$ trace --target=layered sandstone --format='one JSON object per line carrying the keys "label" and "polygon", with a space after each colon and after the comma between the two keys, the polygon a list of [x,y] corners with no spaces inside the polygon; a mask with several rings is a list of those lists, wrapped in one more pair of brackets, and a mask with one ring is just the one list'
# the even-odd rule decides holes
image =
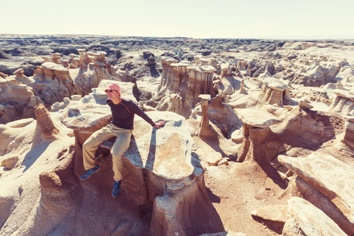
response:
{"label": "layered sandstone", "polygon": [[4,123],[15,120],[21,118],[33,117],[35,106],[40,102],[39,98],[35,96],[33,89],[31,87],[19,82],[16,78],[10,76],[0,81],[0,123]]}
{"label": "layered sandstone", "polygon": [[287,97],[287,85],[284,83],[278,80],[276,80],[272,78],[268,78],[263,80],[265,81],[265,82],[263,86],[263,93],[259,99],[261,104],[269,104],[274,105],[283,106],[286,101]]}
{"label": "layered sandstone", "polygon": [[[314,153],[309,156],[302,158],[296,158],[283,155],[279,156],[279,161],[295,173],[305,181],[303,184],[299,179],[298,183],[300,191],[303,191],[306,197],[308,197],[310,201],[314,201],[314,197],[317,195],[327,197],[327,202],[320,197],[314,202],[321,208],[349,235],[354,233],[354,215],[353,206],[354,202],[353,191],[353,187],[351,180],[354,178],[353,173],[354,173],[353,166],[347,164],[339,160],[328,154],[319,152],[318,154]],[[309,194],[307,185],[308,185],[315,190],[315,194]],[[341,214],[337,214],[339,210]]]}
{"label": "layered sandstone", "polygon": [[237,156],[239,161],[250,160],[255,160],[265,162],[269,162],[273,159],[280,153],[286,150],[286,147],[298,147],[306,149],[318,149],[320,145],[329,140],[334,138],[335,134],[335,130],[332,122],[329,116],[319,114],[308,110],[304,110],[299,107],[294,107],[289,110],[285,108],[276,110],[269,110],[259,108],[235,109],[236,113],[243,123],[242,132],[242,145]]}
{"label": "layered sandstone", "polygon": [[21,68],[19,69],[14,72],[15,78],[18,81],[25,84],[30,84],[34,82],[33,80],[29,78],[24,74],[24,70]]}
{"label": "layered sandstone", "polygon": [[338,226],[336,223],[320,210],[307,201],[297,197],[294,197],[288,200],[288,219],[285,224],[282,233],[282,235],[288,236],[305,235],[346,235]]}
{"label": "layered sandstone", "polygon": [[106,61],[105,56],[105,52],[87,52],[84,50],[79,50],[80,55],[79,70],[77,75],[73,78],[75,86],[77,89],[79,94],[84,95],[91,93],[91,89],[97,87],[100,82],[105,79],[112,79],[112,72],[111,67]]}
{"label": "layered sandstone", "polygon": [[[173,113],[165,112],[148,112],[149,116],[154,120],[164,116],[168,121],[164,127],[155,131],[150,125],[140,118],[135,120],[132,140],[129,148],[123,158],[123,173],[124,179],[122,188],[129,198],[132,205],[136,207],[146,207],[151,209],[152,216],[150,224],[150,230],[153,235],[194,235],[206,232],[216,232],[223,228],[218,224],[214,224],[219,220],[213,212],[210,202],[205,198],[206,194],[203,177],[203,171],[198,163],[198,158],[191,153],[192,140],[184,124],[184,118]],[[91,195],[93,190],[97,188],[97,182],[101,183],[101,191],[110,192],[112,181],[110,149],[113,141],[107,141],[101,145],[97,155],[102,155],[101,164],[105,171],[88,184],[82,185],[85,194]],[[75,173],[79,175],[82,171],[82,165],[81,146],[89,134],[83,130],[76,132],[76,150]]]}
{"label": "layered sandstone", "polygon": [[154,98],[158,102],[157,109],[164,110],[173,111],[186,117],[190,116],[191,110],[198,101],[198,96],[201,94],[211,94],[213,89],[212,85],[213,73],[215,72],[215,68],[209,65],[192,65],[186,62],[177,62],[176,60],[169,58],[165,58],[160,62],[162,63],[163,73],[161,82],[158,93]]}
{"label": "layered sandstone", "polygon": [[[12,210],[13,202],[17,203],[16,197],[9,193],[10,197],[0,195],[0,200],[6,199],[4,207],[6,208],[5,227],[1,233],[8,234],[27,231],[31,234],[66,234],[73,233],[77,235],[95,234],[152,235],[198,235],[204,233],[222,232],[224,229],[220,219],[208,197],[208,193],[204,181],[204,172],[200,163],[201,157],[193,151],[194,141],[189,132],[185,119],[181,116],[171,112],[149,112],[148,115],[155,121],[162,118],[168,121],[163,128],[156,130],[139,117],[135,118],[133,134],[130,147],[123,158],[123,177],[122,192],[117,200],[112,199],[110,194],[113,182],[112,165],[110,151],[113,139],[102,143],[96,155],[102,170],[86,182],[78,182],[77,176],[83,174],[81,145],[91,133],[105,125],[109,121],[106,117],[109,111],[99,87],[97,92],[77,100],[71,100],[67,107],[52,115],[43,106],[39,106],[36,111],[36,123],[32,120],[14,124],[6,129],[0,135],[12,144],[11,149],[16,151],[22,145],[20,140],[13,142],[14,138],[26,141],[28,137],[18,137],[14,127],[20,127],[27,130],[23,135],[32,135],[33,148],[42,148],[45,143],[48,150],[39,153],[33,165],[46,165],[45,169],[30,168],[29,174],[36,172],[39,176],[38,189],[33,212],[23,215],[21,219],[27,223],[22,225],[14,224],[10,215],[20,214],[21,210],[29,210],[25,207]],[[75,147],[67,132],[67,128],[61,127],[63,123],[75,129]],[[127,94],[132,93],[132,87],[126,87],[124,82],[120,82],[121,90]],[[9,153],[4,143],[5,158],[15,153]],[[20,164],[23,158],[20,157],[14,168]],[[58,154],[47,157],[52,151]],[[28,202],[22,199],[22,203]]]}
{"label": "layered sandstone", "polygon": [[68,97],[75,93],[76,89],[72,79],[69,73],[69,70],[61,65],[53,62],[45,62],[35,70],[33,78],[35,81],[32,86],[36,94],[42,99],[44,103],[48,106],[54,103],[59,100],[59,101],[64,99],[64,97]]}
{"label": "layered sandstone", "polygon": [[350,92],[343,90],[336,90],[335,93],[335,98],[332,103],[330,107],[331,110],[344,116],[354,116],[354,94],[351,94]]}
{"label": "layered sandstone", "polygon": [[349,146],[352,149],[354,149],[354,119],[352,118],[347,118],[345,125],[344,138],[343,136],[342,142]]}

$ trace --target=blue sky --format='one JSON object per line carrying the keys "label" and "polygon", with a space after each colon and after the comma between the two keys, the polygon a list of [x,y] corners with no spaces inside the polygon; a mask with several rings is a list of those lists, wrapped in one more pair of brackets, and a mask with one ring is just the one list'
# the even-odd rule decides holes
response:
{"label": "blue sky", "polygon": [[161,0],[100,0],[96,1],[82,0],[62,0],[58,1],[42,0],[1,0],[0,27],[0,33],[51,34],[96,34],[126,36],[183,36],[201,38],[268,38],[317,39],[324,38],[337,39],[341,38],[354,39],[354,0],[229,0],[181,0],[177,1]]}

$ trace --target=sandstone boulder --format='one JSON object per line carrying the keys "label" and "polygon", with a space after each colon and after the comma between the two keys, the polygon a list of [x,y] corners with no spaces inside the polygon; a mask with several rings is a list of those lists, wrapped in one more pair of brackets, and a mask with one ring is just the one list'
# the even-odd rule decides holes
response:
{"label": "sandstone boulder", "polygon": [[[353,167],[327,154],[321,153],[316,155],[315,153],[305,158],[294,158],[282,155],[278,157],[279,161],[288,168],[293,171],[306,182],[329,199],[342,213],[353,226],[354,220],[353,203],[353,186],[351,181],[354,177]],[[341,219],[334,219],[341,227],[345,227],[345,225],[341,224]]]}
{"label": "sandstone boulder", "polygon": [[283,230],[282,235],[290,236],[301,235],[346,235],[332,220],[321,211],[305,200],[297,197],[294,197],[288,200],[288,219],[285,224]]}
{"label": "sandstone boulder", "polygon": [[352,94],[349,92],[345,90],[336,90],[335,93],[336,96],[330,107],[331,110],[344,116],[354,116],[354,94]]}
{"label": "sandstone boulder", "polygon": [[0,81],[0,123],[4,123],[12,121],[18,119],[32,117],[34,113],[35,106],[41,102],[39,98],[35,96],[33,89],[29,86],[22,83],[18,81],[14,78],[10,76]]}
{"label": "sandstone boulder", "polygon": [[5,167],[8,170],[12,169],[17,163],[18,161],[18,157],[14,156],[16,157],[12,157],[2,160],[1,162],[1,166]]}

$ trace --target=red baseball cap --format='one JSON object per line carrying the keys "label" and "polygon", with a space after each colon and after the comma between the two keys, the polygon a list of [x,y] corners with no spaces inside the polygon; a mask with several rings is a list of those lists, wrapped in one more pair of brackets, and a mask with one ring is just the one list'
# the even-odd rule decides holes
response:
{"label": "red baseball cap", "polygon": [[120,90],[121,91],[119,86],[116,84],[112,84],[110,85],[109,85],[108,89],[109,87],[109,89],[118,91],[120,94]]}

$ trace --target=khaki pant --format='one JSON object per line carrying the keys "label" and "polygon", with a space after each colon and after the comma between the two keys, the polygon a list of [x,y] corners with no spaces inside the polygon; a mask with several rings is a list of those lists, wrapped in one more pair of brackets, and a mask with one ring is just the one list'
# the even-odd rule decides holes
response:
{"label": "khaki pant", "polygon": [[122,161],[121,159],[123,155],[129,147],[131,138],[132,130],[120,128],[110,123],[104,127],[96,131],[84,142],[83,147],[83,161],[84,169],[87,170],[92,168],[96,166],[95,153],[101,143],[106,140],[116,136],[116,139],[111,149],[112,159],[112,164],[114,175],[114,180],[119,182],[122,178],[121,172],[122,168]]}

